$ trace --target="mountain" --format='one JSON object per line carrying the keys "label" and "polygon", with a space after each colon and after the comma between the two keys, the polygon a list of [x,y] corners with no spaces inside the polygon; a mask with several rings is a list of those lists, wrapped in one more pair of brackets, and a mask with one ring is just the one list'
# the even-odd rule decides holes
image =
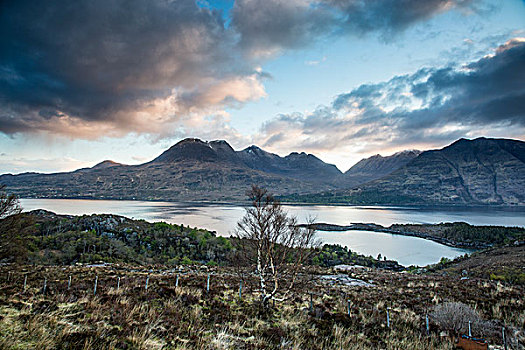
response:
{"label": "mountain", "polygon": [[104,161],[91,168],[84,168],[71,172],[50,174],[28,173],[16,175],[0,175],[0,183],[6,184],[9,190],[22,197],[131,199],[181,201],[240,201],[244,199],[246,190],[253,184],[264,186],[285,200],[311,202],[361,204],[442,205],[525,205],[525,142],[515,140],[478,138],[474,140],[461,139],[442,149],[422,152],[416,151],[405,151],[386,157],[377,155],[360,161],[343,175],[334,165],[325,163],[311,154],[294,152],[284,157],[263,150],[254,145],[236,152],[226,141],[221,140],[208,142],[197,139],[186,139],[179,142],[151,161],[140,165],[125,165],[110,161]]}
{"label": "mountain", "polygon": [[421,151],[415,150],[406,150],[404,151],[393,154],[393,155],[384,157],[378,154],[368,158],[363,159],[357,163],[344,173],[342,180],[343,184],[347,187],[351,187],[378,179],[391,173],[405,165],[421,154]]}
{"label": "mountain", "polygon": [[106,160],[97,164],[91,168],[89,169],[101,169],[113,167],[118,166],[122,166],[122,164],[110,160]]}
{"label": "mountain", "polygon": [[330,192],[304,197],[298,196],[293,199],[320,202],[342,202],[356,204],[406,204],[443,205],[525,205],[525,142],[516,140],[479,138],[473,140],[461,139],[442,149],[424,152],[394,172],[381,178],[349,190]]}
{"label": "mountain", "polygon": [[335,188],[334,181],[342,173],[333,165],[324,163],[315,156],[302,153],[293,153],[285,157],[266,152],[254,146],[241,151],[236,151],[225,141],[221,140],[208,142],[197,139],[185,139],[174,145],[150,162],[138,165],[125,165],[109,161],[104,161],[91,168],[85,168],[71,172],[50,174],[28,173],[13,175],[8,174],[0,176],[0,183],[6,184],[9,190],[23,197],[68,198],[93,198],[159,200],[239,201],[244,199],[246,190],[253,184],[264,186],[279,196],[294,193],[311,193]]}
{"label": "mountain", "polygon": [[334,165],[325,163],[321,160],[313,155],[302,152],[300,153],[294,152],[284,157],[271,153],[265,151],[253,145],[237,153],[239,157],[249,168],[283,176],[290,177],[304,181],[329,184],[335,182],[342,174],[338,168]]}
{"label": "mountain", "polygon": [[226,141],[222,140],[207,142],[194,138],[188,138],[179,142],[164,152],[152,161],[149,163],[168,163],[189,161],[202,162],[223,162],[235,164],[240,164],[240,161],[235,151]]}

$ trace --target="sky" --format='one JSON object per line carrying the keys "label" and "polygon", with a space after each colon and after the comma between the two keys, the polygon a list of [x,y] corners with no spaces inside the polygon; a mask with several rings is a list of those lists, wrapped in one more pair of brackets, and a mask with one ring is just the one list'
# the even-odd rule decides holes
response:
{"label": "sky", "polygon": [[525,1],[421,0],[195,0],[115,0],[41,1],[9,0],[0,2],[0,173],[68,171],[93,165],[107,159],[127,164],[146,163],[183,138],[196,137],[205,140],[225,139],[237,150],[253,144],[282,156],[294,151],[311,153],[345,171],[362,158],[376,154],[387,155],[407,149],[425,150],[444,147],[459,138],[500,137],[525,140]]}

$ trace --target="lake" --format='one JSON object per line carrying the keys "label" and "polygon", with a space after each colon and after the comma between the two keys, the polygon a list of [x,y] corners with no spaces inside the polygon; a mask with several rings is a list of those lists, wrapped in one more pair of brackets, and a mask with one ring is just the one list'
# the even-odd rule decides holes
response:
{"label": "lake", "polygon": [[[58,213],[76,215],[109,213],[137,219],[182,224],[216,231],[218,235],[228,236],[234,231],[237,222],[244,214],[244,207],[237,205],[194,203],[100,200],[41,199],[20,199],[24,210],[45,209]],[[315,217],[316,221],[342,225],[358,222],[375,223],[386,226],[396,223],[435,223],[461,221],[477,225],[525,226],[525,212],[521,210],[514,210],[498,208],[424,208],[386,207],[285,205],[286,211],[298,217],[299,222],[305,222],[308,216]],[[425,265],[437,262],[443,257],[452,258],[467,253],[467,250],[449,247],[430,241],[418,238],[367,231],[347,231],[345,232],[319,232],[318,236],[325,243],[336,243],[346,246],[359,253],[376,257],[379,254],[398,261],[401,265]]]}

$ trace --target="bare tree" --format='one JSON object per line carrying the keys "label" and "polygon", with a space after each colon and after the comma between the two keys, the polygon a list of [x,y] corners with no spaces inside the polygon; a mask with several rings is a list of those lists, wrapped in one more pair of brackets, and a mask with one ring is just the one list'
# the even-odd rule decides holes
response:
{"label": "bare tree", "polygon": [[251,191],[247,193],[252,205],[246,209],[246,215],[237,223],[236,238],[237,250],[241,263],[255,269],[254,273],[257,279],[258,289],[261,294],[261,301],[264,306],[271,300],[281,301],[288,298],[297,280],[298,275],[304,263],[309,260],[319,244],[316,240],[313,221],[304,227],[298,227],[296,218],[288,215],[279,202],[266,190],[253,185]]}
{"label": "bare tree", "polygon": [[0,219],[4,218],[11,215],[21,213],[21,208],[17,196],[13,194],[8,194],[5,190],[5,185],[0,183]]}

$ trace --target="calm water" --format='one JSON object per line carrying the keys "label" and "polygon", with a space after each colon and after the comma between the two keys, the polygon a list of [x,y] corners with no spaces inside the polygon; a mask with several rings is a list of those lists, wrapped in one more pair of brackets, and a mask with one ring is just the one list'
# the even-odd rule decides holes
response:
{"label": "calm water", "polygon": [[[110,213],[150,221],[163,221],[210,229],[228,237],[235,228],[236,222],[244,215],[244,209],[237,205],[131,201],[95,200],[37,199],[21,199],[24,210],[45,209],[61,214],[77,215],[99,213]],[[342,225],[358,222],[376,223],[386,226],[396,223],[432,223],[462,221],[472,224],[483,225],[525,226],[525,211],[494,209],[430,209],[377,207],[323,206],[285,206],[290,213],[297,216],[300,222],[304,222],[308,216],[315,217],[316,221]],[[347,232],[319,232],[319,238],[326,243],[338,243],[344,245],[361,254],[376,256],[380,253],[405,265],[424,265],[439,261],[441,257],[451,258],[464,254],[465,250],[448,247],[425,239],[365,231],[349,231]]]}

